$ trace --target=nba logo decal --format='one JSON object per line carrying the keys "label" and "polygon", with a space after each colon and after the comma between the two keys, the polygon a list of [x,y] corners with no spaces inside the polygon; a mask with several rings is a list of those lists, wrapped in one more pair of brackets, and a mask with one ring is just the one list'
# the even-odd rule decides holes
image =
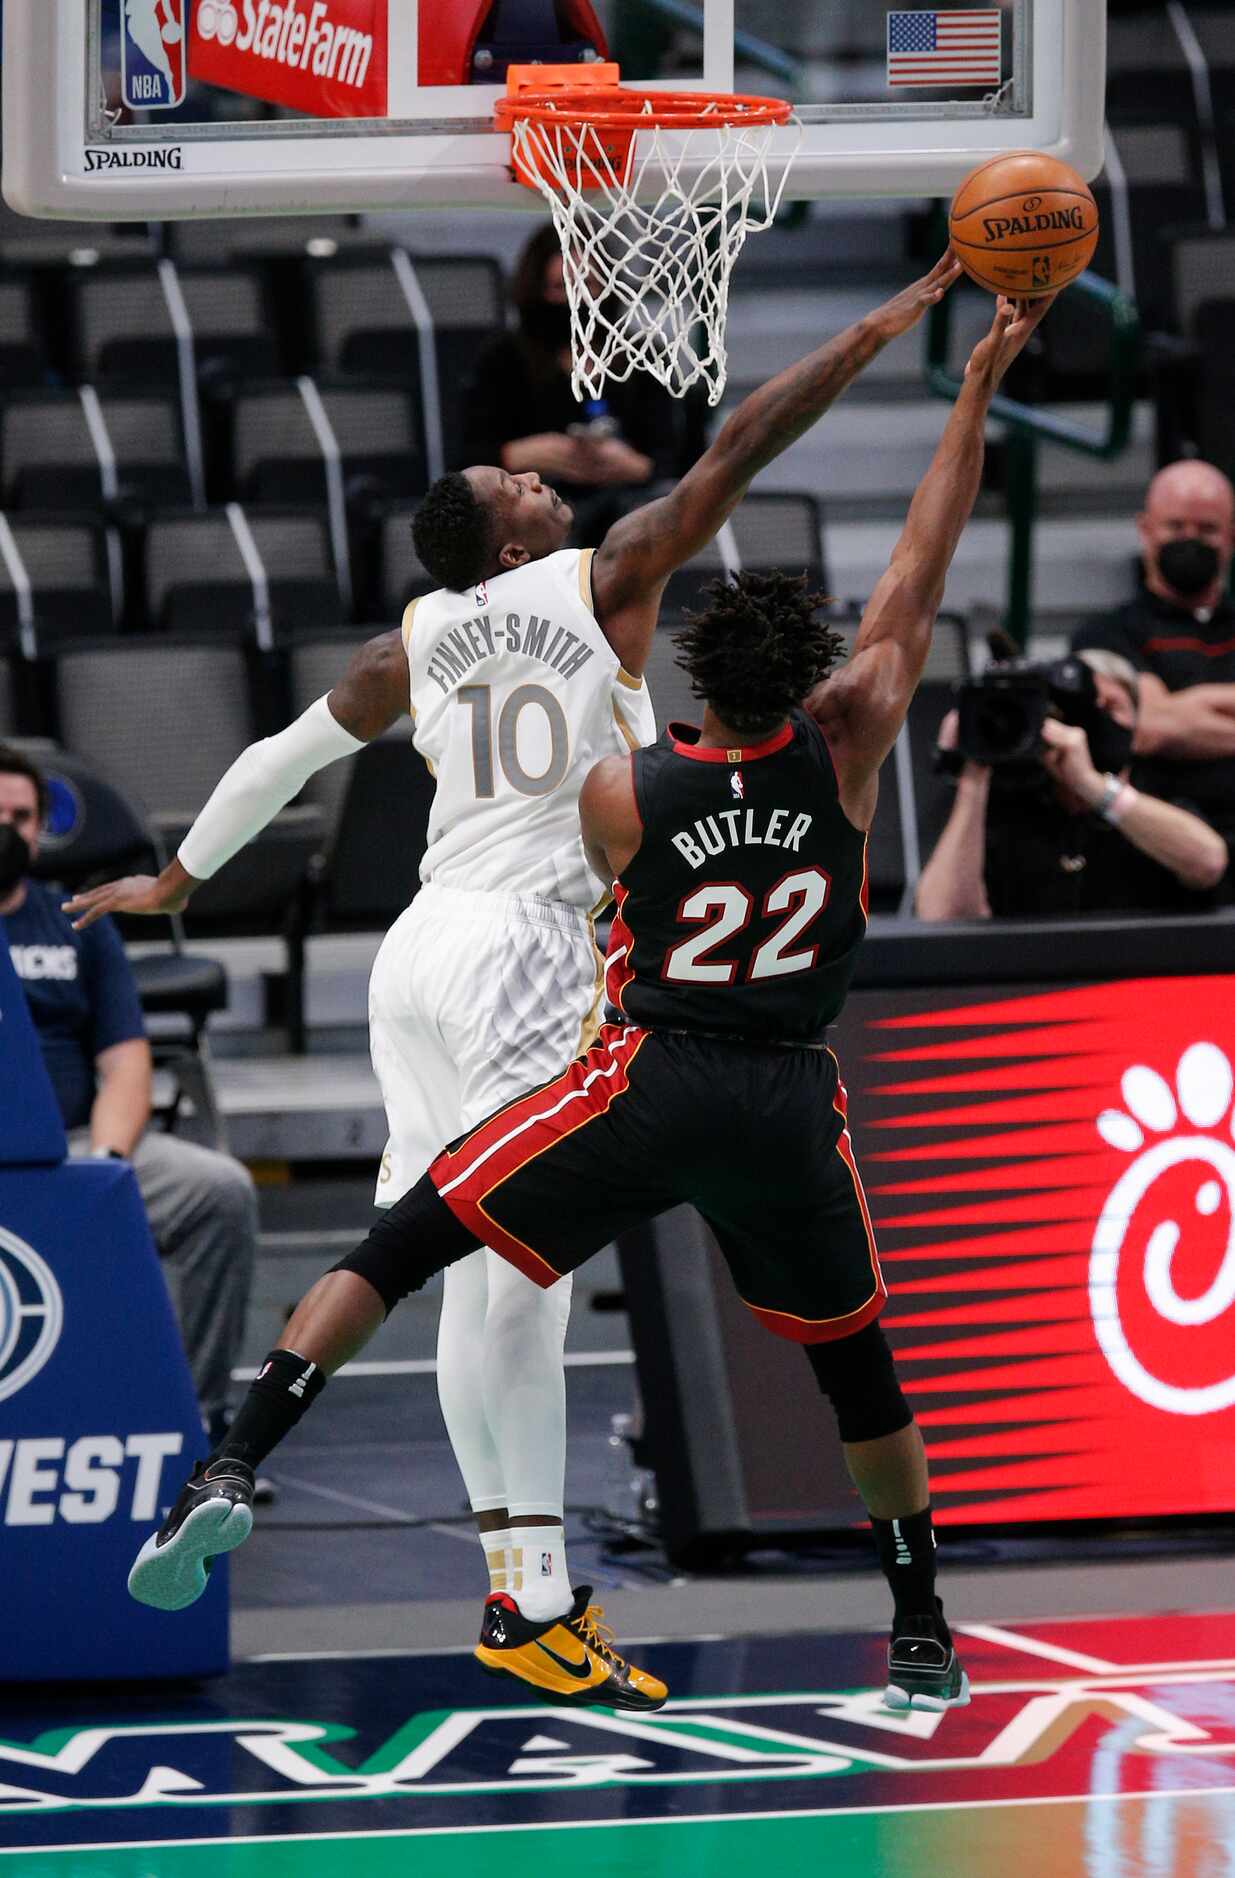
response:
{"label": "nba logo decal", "polygon": [[731,771],[730,785],[733,795],[739,800],[744,799],[744,781],[740,771],[736,770]]}
{"label": "nba logo decal", "polygon": [[121,0],[121,46],[122,98],[128,108],[142,110],[171,110],[183,102],[186,85],[186,47],[185,16],[187,0]]}

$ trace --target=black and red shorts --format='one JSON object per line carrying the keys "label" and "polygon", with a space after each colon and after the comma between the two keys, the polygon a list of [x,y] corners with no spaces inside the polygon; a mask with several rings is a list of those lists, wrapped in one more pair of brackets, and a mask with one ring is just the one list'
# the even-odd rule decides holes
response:
{"label": "black and red shorts", "polygon": [[605,1026],[593,1048],[559,1077],[502,1109],[452,1145],[432,1165],[427,1178],[466,1230],[546,1288],[626,1230],[678,1204],[692,1203],[711,1225],[741,1297],[770,1331],[803,1344],[850,1336],[876,1317],[886,1299],[869,1214],[852,1152],[835,1057],[827,1050],[774,1046],[627,1026]]}

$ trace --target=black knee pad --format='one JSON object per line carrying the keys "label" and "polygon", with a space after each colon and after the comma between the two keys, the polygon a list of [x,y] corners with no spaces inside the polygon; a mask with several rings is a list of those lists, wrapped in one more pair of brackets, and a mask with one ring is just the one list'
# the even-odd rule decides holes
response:
{"label": "black knee pad", "polygon": [[878,1322],[874,1321],[848,1338],[805,1345],[805,1352],[822,1391],[830,1400],[836,1414],[841,1440],[846,1443],[863,1442],[893,1434],[910,1425],[914,1418],[898,1383],[892,1353]]}
{"label": "black knee pad", "polygon": [[450,1264],[479,1248],[481,1242],[457,1220],[427,1175],[391,1208],[380,1216],[361,1245],[331,1269],[354,1272],[364,1278],[381,1296],[388,1315],[400,1299],[424,1286],[430,1278]]}

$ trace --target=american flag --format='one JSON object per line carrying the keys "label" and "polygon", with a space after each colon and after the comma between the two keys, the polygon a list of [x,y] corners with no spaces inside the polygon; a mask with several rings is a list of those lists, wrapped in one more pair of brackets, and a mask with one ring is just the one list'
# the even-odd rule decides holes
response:
{"label": "american flag", "polygon": [[998,86],[1001,78],[1001,12],[997,9],[979,9],[892,11],[887,16],[887,61],[889,86],[949,87]]}

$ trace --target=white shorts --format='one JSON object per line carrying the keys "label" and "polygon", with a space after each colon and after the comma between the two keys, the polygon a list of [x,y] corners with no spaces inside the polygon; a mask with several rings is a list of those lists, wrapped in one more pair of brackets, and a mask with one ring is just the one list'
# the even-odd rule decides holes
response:
{"label": "white shorts", "polygon": [[376,1205],[391,1206],[419,1180],[441,1149],[499,1107],[561,1072],[590,1042],[599,1016],[603,968],[588,915],[560,903],[426,885],[390,929],[374,962],[369,991],[370,1048],[387,1115],[389,1138],[377,1180]]}

